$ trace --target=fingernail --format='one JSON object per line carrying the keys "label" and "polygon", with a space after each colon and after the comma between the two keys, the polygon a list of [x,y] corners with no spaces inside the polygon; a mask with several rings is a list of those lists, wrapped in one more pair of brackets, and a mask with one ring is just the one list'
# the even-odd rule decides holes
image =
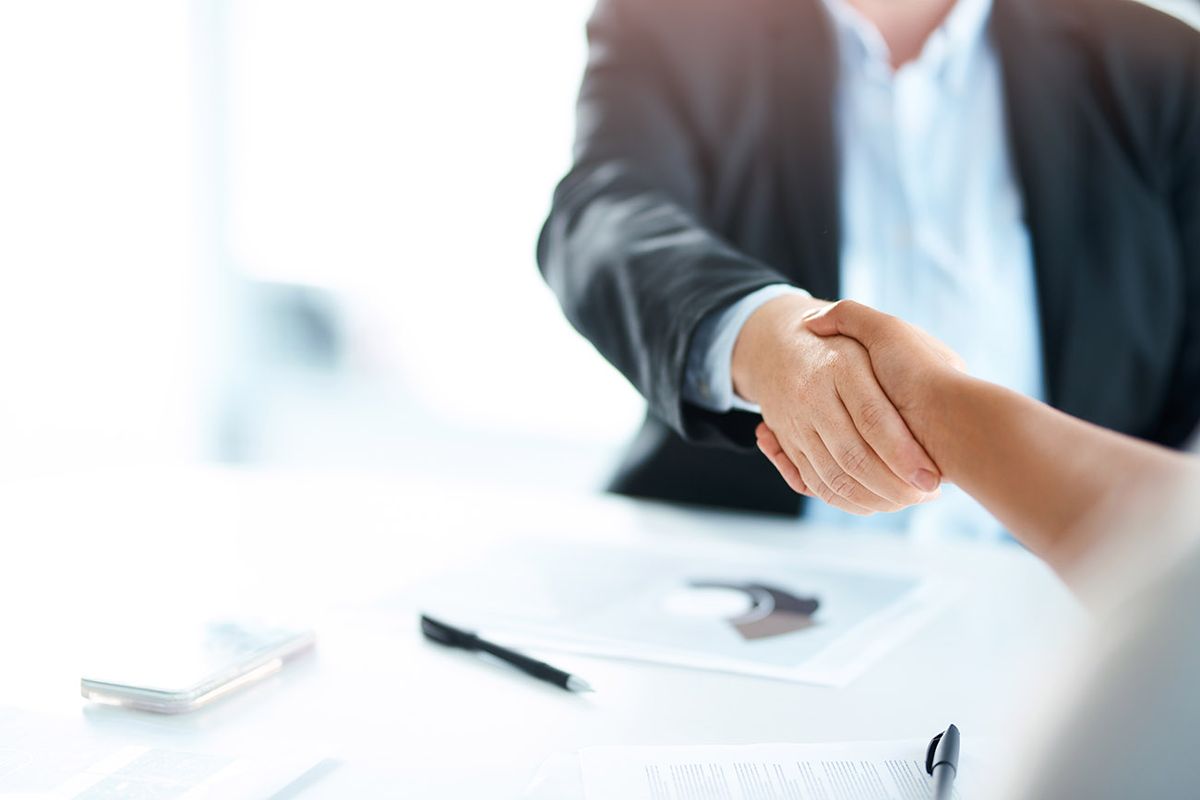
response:
{"label": "fingernail", "polygon": [[935,474],[925,469],[921,469],[916,472],[911,482],[917,488],[926,493],[932,492],[938,489],[940,481]]}

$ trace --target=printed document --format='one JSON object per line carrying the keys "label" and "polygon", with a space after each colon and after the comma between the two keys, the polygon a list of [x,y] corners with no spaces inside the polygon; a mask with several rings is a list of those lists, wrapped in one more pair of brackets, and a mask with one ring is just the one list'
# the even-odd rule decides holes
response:
{"label": "printed document", "polygon": [[[929,800],[933,786],[923,767],[927,741],[900,741],[821,744],[774,744],[742,746],[662,747],[606,747],[585,749],[579,753],[586,800]],[[970,782],[978,767],[964,751],[955,788],[955,800],[971,797]]]}

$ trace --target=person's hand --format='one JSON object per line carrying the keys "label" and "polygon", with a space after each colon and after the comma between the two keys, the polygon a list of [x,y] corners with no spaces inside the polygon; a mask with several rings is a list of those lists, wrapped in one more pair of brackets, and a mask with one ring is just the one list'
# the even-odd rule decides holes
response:
{"label": "person's hand", "polygon": [[942,377],[966,370],[962,359],[945,344],[921,329],[898,318],[853,301],[846,300],[832,304],[807,317],[805,325],[809,331],[822,337],[844,336],[855,340],[867,349],[874,374],[894,406],[906,420],[917,421],[929,408],[929,389],[939,384]]}
{"label": "person's hand", "polygon": [[845,337],[823,337],[806,327],[805,317],[829,304],[799,296],[783,296],[764,304],[745,323],[735,345],[732,365],[734,390],[747,401],[757,403],[779,449],[772,460],[793,490],[855,514],[894,511],[932,498],[941,482],[937,467],[918,443],[874,375],[867,351],[860,343]]}
{"label": "person's hand", "polygon": [[[807,330],[819,336],[833,337],[830,342],[848,336],[867,349],[872,370],[893,406],[920,440],[928,427],[925,422],[936,407],[932,395],[947,374],[964,369],[961,359],[945,345],[925,332],[897,318],[851,301],[841,301],[808,315],[805,321]],[[802,471],[789,454],[768,420],[757,428],[758,447],[793,488],[803,478]]]}

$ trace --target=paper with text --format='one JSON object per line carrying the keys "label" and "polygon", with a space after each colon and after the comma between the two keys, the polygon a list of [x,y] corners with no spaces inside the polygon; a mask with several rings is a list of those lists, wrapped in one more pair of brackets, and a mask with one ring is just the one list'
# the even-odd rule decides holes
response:
{"label": "paper with text", "polygon": [[[924,770],[925,741],[901,741],[834,744],[777,744],[742,746],[662,747],[610,747],[585,749],[580,754],[586,800],[929,800],[933,785]],[[968,755],[964,752],[955,789],[956,800],[971,796],[968,781],[973,768]]]}

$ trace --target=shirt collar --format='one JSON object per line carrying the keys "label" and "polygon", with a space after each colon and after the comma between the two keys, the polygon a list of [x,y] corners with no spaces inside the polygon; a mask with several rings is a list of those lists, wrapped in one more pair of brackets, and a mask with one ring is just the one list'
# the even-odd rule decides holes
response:
{"label": "shirt collar", "polygon": [[[972,55],[985,41],[993,0],[958,0],[944,21],[930,36],[916,62],[942,75],[948,86],[955,91],[961,91],[965,86]],[[890,49],[876,26],[846,0],[823,0],[838,36],[843,57],[875,74],[890,75]]]}

